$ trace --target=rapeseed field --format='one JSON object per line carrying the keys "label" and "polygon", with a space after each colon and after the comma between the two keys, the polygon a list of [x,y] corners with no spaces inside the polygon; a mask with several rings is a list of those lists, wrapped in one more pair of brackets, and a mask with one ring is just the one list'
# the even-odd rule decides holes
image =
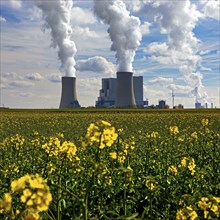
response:
{"label": "rapeseed field", "polygon": [[69,110],[1,110],[0,151],[0,219],[9,220],[37,220],[42,219],[59,220],[64,219],[75,220],[124,219],[128,220],[157,219],[195,220],[206,219],[220,219],[220,110],[216,109],[192,110],[144,110],[108,109],[104,110],[91,109]]}

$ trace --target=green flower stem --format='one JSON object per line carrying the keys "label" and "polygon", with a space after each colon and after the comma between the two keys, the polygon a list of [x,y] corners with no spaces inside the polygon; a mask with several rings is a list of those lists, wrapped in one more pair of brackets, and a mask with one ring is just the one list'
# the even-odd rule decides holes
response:
{"label": "green flower stem", "polygon": [[86,191],[84,198],[84,202],[83,209],[84,207],[83,214],[83,220],[88,220],[88,192]]}

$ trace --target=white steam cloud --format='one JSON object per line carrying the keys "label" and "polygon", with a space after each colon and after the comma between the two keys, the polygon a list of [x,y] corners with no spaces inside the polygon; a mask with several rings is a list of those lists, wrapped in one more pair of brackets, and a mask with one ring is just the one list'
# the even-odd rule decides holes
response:
{"label": "white steam cloud", "polygon": [[115,72],[115,65],[112,63],[107,61],[104,57],[96,56],[94,57],[92,57],[86,60],[81,60],[77,61],[76,65],[76,69],[79,71],[89,71],[96,72],[104,74],[113,75]]}
{"label": "white steam cloud", "polygon": [[50,1],[44,0],[35,0],[34,2],[36,6],[42,10],[43,18],[45,21],[44,29],[51,29],[51,39],[52,43],[51,46],[58,49],[58,56],[61,62],[60,70],[63,76],[70,76],[75,77],[75,61],[74,57],[77,50],[74,42],[70,39],[72,30],[70,23],[71,17],[71,11],[73,4],[72,0],[54,0]]}
{"label": "white steam cloud", "polygon": [[118,67],[118,71],[132,72],[133,68],[132,67],[132,63],[134,60],[135,52],[139,45],[142,37],[140,27],[140,22],[139,18],[130,15],[130,14],[122,0],[94,0],[94,12],[104,23],[109,25],[108,31],[110,38],[112,42],[111,49],[112,51],[116,51],[116,56]]}
{"label": "white steam cloud", "polygon": [[162,34],[167,34],[167,42],[162,43],[158,43],[154,42],[148,46],[148,51],[152,54],[152,59],[161,63],[166,64],[174,64],[179,66],[180,71],[183,75],[186,82],[192,89],[192,93],[195,97],[196,101],[203,102],[203,103],[208,102],[208,96],[206,93],[202,84],[202,74],[196,71],[201,61],[201,57],[197,54],[199,41],[194,35],[193,31],[200,16],[202,16],[200,12],[196,9],[195,5],[190,2],[190,0],[172,1],[153,0],[155,1],[148,0],[142,1],[135,1],[134,8],[137,13],[142,14],[146,16],[153,16],[155,20],[159,26]]}

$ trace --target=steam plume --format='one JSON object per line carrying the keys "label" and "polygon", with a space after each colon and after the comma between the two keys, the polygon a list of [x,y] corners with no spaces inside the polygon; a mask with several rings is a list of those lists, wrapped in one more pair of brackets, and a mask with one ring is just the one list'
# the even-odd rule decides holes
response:
{"label": "steam plume", "polygon": [[178,65],[180,71],[183,75],[186,82],[192,89],[192,93],[195,97],[197,101],[203,102],[207,102],[208,96],[206,93],[202,84],[202,74],[197,71],[199,65],[201,61],[201,57],[197,54],[199,41],[194,35],[193,31],[200,16],[200,13],[196,10],[195,5],[190,2],[190,0],[173,1],[169,1],[155,0],[153,1],[147,0],[143,1],[138,1],[138,3],[135,3],[135,11],[141,14],[154,16],[155,21],[159,24],[160,29],[161,33],[168,35],[167,42],[161,43],[154,43],[150,44],[148,48],[150,53],[153,55],[152,58],[164,64],[168,63]]}
{"label": "steam plume", "polygon": [[108,32],[110,36],[111,42],[112,40],[111,50],[116,52],[116,56],[118,67],[118,72],[132,72],[132,63],[134,59],[136,49],[140,44],[141,39],[140,22],[139,18],[130,15],[130,14],[122,0],[94,0],[94,12],[104,23],[109,25]]}
{"label": "steam plume", "polygon": [[64,76],[68,76],[75,77],[75,61],[74,56],[77,50],[74,42],[70,38],[72,31],[70,24],[71,13],[71,9],[73,4],[72,0],[52,0],[48,1],[44,0],[34,0],[36,6],[42,10],[43,17],[45,21],[44,29],[51,29],[51,39],[52,43],[51,46],[58,49],[58,56],[61,62],[60,70]]}

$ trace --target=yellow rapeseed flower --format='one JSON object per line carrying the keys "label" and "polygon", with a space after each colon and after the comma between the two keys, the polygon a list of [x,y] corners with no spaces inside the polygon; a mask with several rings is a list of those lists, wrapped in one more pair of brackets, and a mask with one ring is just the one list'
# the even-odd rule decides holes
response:
{"label": "yellow rapeseed flower", "polygon": [[28,174],[16,180],[14,180],[11,184],[11,190],[14,192],[23,192],[23,193],[20,198],[21,202],[25,204],[26,206],[30,208],[35,212],[37,213],[43,211],[47,211],[50,204],[52,200],[52,196],[49,189],[44,179],[37,174],[35,175],[28,175]]}
{"label": "yellow rapeseed flower", "polygon": [[195,168],[196,166],[194,158],[191,158],[191,159],[188,164],[188,168],[191,172],[191,175],[194,175],[195,171],[196,173]]}
{"label": "yellow rapeseed flower", "polygon": [[187,165],[187,157],[183,157],[181,161],[181,165],[182,167],[186,167]]}
{"label": "yellow rapeseed flower", "polygon": [[179,132],[178,127],[176,126],[170,126],[169,131],[170,131],[170,135],[173,135],[174,136],[178,134]]}
{"label": "yellow rapeseed flower", "polygon": [[11,210],[12,202],[12,197],[10,193],[5,193],[3,198],[4,199],[0,200],[0,210],[6,210],[4,211],[9,212]]}
{"label": "yellow rapeseed flower", "polygon": [[[87,129],[86,139],[87,139],[88,144],[99,143],[99,148],[101,149],[107,146],[108,147],[112,146],[112,145],[118,137],[118,135],[116,132],[114,127],[112,127],[110,123],[103,120],[93,123],[91,123]],[[87,146],[87,144],[84,144],[84,146]]]}
{"label": "yellow rapeseed flower", "polygon": [[197,139],[198,139],[198,135],[196,131],[192,133],[191,136],[192,138]]}
{"label": "yellow rapeseed flower", "polygon": [[112,159],[116,159],[117,157],[117,153],[115,152],[110,152],[109,155]]}
{"label": "yellow rapeseed flower", "polygon": [[201,124],[204,126],[207,126],[209,124],[209,120],[206,118],[205,120],[205,118],[201,120]]}
{"label": "yellow rapeseed flower", "polygon": [[176,220],[193,220],[197,219],[198,215],[196,212],[196,211],[193,210],[191,206],[187,206],[186,208],[183,208],[177,211],[176,216]]}
{"label": "yellow rapeseed flower", "polygon": [[159,133],[158,132],[154,132],[154,131],[150,134],[150,138],[154,139],[158,137],[159,135]]}
{"label": "yellow rapeseed flower", "polygon": [[168,171],[169,173],[173,173],[171,174],[177,175],[178,171],[176,167],[174,165],[170,165],[172,166],[169,166]]}

